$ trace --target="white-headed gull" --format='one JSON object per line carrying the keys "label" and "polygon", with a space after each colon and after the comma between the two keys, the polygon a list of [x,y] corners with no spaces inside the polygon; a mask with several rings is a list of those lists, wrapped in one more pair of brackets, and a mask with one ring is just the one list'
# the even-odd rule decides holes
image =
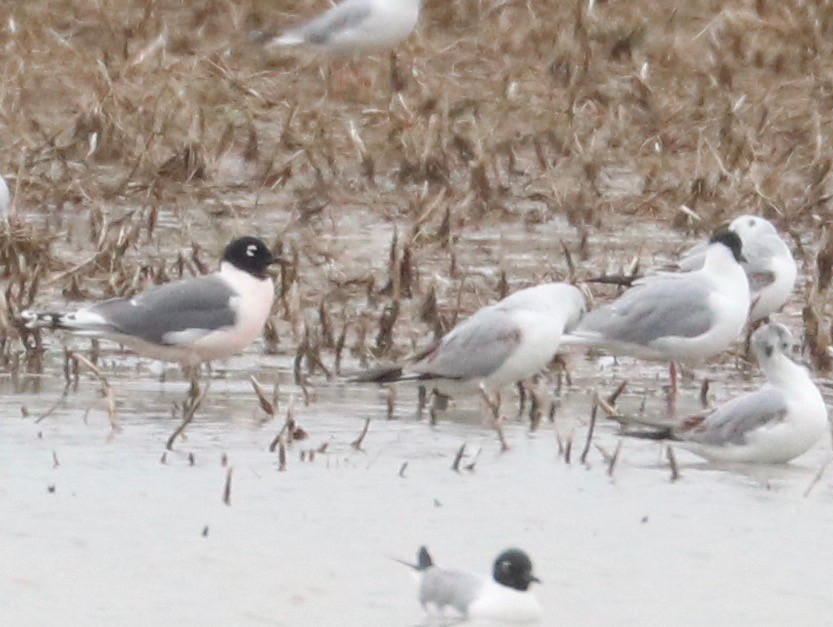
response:
{"label": "white-headed gull", "polygon": [[27,328],[41,327],[68,331],[82,335],[108,338],[126,346],[143,356],[165,361],[177,362],[185,368],[192,368],[203,362],[233,355],[242,351],[260,335],[269,316],[274,298],[274,284],[267,272],[268,265],[279,262],[264,243],[255,237],[243,237],[233,240],[225,249],[218,272],[156,286],[133,297],[110,299],[70,313],[22,312]]}
{"label": "white-headed gull", "polygon": [[522,623],[538,622],[541,617],[541,608],[537,599],[529,588],[531,583],[540,581],[533,573],[532,564],[527,554],[519,549],[509,549],[501,553],[495,560],[491,577],[465,571],[448,569],[434,565],[426,547],[420,547],[415,565],[401,562],[415,569],[420,582],[419,589],[419,600],[424,610],[441,613],[450,606],[467,619],[478,621]]}
{"label": "white-headed gull", "polygon": [[417,25],[422,0],[344,0],[311,21],[290,30],[270,41],[267,46],[282,46],[305,45],[334,54],[346,54],[351,55],[375,49],[392,47],[407,38]]}
{"label": "white-headed gull", "polygon": [[[798,271],[795,260],[788,246],[778,233],[773,224],[764,218],[750,215],[743,215],[733,219],[728,228],[738,234],[742,240],[743,254],[746,260],[741,264],[747,275],[750,284],[751,300],[750,322],[755,322],[765,319],[771,314],[780,310],[789,298],[796,282]],[[684,254],[678,265],[683,270],[694,270],[702,267],[705,257],[706,243],[700,243]]]}
{"label": "white-headed gull", "polygon": [[669,439],[707,459],[716,461],[758,463],[785,463],[804,453],[817,442],[829,429],[828,412],[820,391],[811,379],[807,370],[790,359],[795,342],[788,330],[782,324],[769,324],[758,329],[751,337],[751,348],[766,377],[766,383],[756,391],[740,395],[708,413],[690,417],[675,426],[665,428],[653,433],[638,433],[633,435],[658,439]]}
{"label": "white-headed gull", "polygon": [[495,394],[505,386],[531,377],[546,367],[555,357],[563,333],[575,327],[585,312],[585,298],[576,287],[565,283],[548,283],[520,290],[493,304],[482,308],[465,321],[459,324],[437,342],[415,356],[413,361],[404,365],[378,368],[358,376],[353,381],[383,383],[406,380],[418,381],[446,396],[481,390]]}
{"label": "white-headed gull", "polygon": [[697,271],[677,273],[661,273],[640,279],[618,299],[587,314],[573,332],[561,339],[564,346],[585,345],[598,347],[615,355],[630,355],[640,358],[671,362],[672,401],[676,392],[676,362],[698,362],[722,351],[738,338],[747,320],[750,305],[748,280],[740,264],[743,260],[741,240],[735,232],[724,229],[715,233],[707,248],[703,267]]}

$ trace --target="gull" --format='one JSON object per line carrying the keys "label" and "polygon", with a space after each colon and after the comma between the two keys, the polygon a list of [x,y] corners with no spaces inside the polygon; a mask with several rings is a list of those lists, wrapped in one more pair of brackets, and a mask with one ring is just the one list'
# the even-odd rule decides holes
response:
{"label": "gull", "polygon": [[564,346],[596,346],[616,355],[630,355],[638,358],[670,362],[672,407],[676,394],[676,363],[701,361],[727,348],[741,333],[747,319],[750,305],[748,280],[740,264],[743,260],[741,239],[735,232],[724,229],[716,232],[707,247],[703,266],[699,270],[679,273],[661,273],[645,277],[634,282],[632,287],[616,300],[587,314],[573,332],[561,339]]}
{"label": "gull", "polygon": [[140,355],[154,359],[178,363],[187,371],[193,371],[200,363],[240,353],[260,335],[269,316],[274,298],[274,283],[267,273],[268,265],[284,261],[273,256],[266,244],[257,238],[248,236],[236,239],[226,245],[218,272],[155,286],[133,297],[109,299],[70,313],[24,311],[21,315],[27,328],[45,328],[68,331],[78,335],[107,338],[128,347]]}
{"label": "gull", "polygon": [[444,397],[479,391],[498,394],[504,386],[529,378],[543,370],[555,357],[563,333],[574,328],[585,312],[585,298],[575,286],[564,283],[546,283],[517,291],[496,303],[482,308],[430,346],[416,355],[409,363],[378,368],[358,375],[351,381],[384,383],[411,380],[423,383]]}
{"label": "gull", "polygon": [[758,329],[751,337],[751,348],[766,377],[766,382],[760,389],[734,398],[709,413],[689,417],[678,424],[652,433],[634,433],[625,435],[654,439],[669,439],[698,455],[712,461],[758,463],[785,463],[804,453],[818,441],[829,428],[828,412],[821,393],[806,369],[789,359],[795,343],[788,329],[780,324],[768,324]]}
{"label": "gull", "polygon": [[344,0],[309,22],[288,31],[269,42],[268,47],[281,46],[307,45],[319,50],[335,54],[356,54],[370,51],[374,49],[392,47],[407,38],[417,25],[422,0]]}
{"label": "gull", "polygon": [[[767,319],[769,315],[780,310],[789,298],[793,290],[797,277],[797,265],[789,248],[780,236],[772,223],[761,217],[750,215],[743,215],[736,218],[729,224],[728,229],[738,234],[742,241],[743,253],[746,261],[741,264],[747,275],[750,284],[751,300],[750,322],[755,322]],[[683,270],[694,270],[702,267],[705,256],[706,245],[702,243],[697,245],[684,254],[678,265]]]}
{"label": "gull", "polygon": [[10,208],[11,196],[8,185],[4,177],[0,174],[0,217],[4,216],[8,216],[9,208]]}
{"label": "gull", "polygon": [[417,564],[396,560],[414,569],[420,581],[419,600],[424,610],[442,613],[446,607],[450,606],[467,619],[520,623],[538,622],[541,617],[541,608],[537,599],[529,589],[531,583],[540,581],[533,573],[532,563],[525,552],[516,548],[504,550],[494,561],[492,578],[470,572],[443,568],[435,565],[425,546],[418,550]]}

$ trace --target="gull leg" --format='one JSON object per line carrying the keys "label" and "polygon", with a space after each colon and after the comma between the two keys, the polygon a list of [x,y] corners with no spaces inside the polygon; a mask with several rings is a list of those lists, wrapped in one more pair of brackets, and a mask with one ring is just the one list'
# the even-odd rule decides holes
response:
{"label": "gull leg", "polygon": [[678,376],[676,363],[672,361],[669,368],[670,386],[668,397],[668,409],[669,413],[672,417],[676,417],[676,405],[678,388],[677,381]]}

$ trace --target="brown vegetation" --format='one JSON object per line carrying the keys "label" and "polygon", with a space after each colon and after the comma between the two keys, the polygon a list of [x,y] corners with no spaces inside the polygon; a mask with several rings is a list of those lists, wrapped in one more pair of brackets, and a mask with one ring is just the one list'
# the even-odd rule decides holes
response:
{"label": "brown vegetation", "polygon": [[[0,315],[0,367],[12,368],[16,356],[38,353],[40,338],[18,337],[13,319],[34,300],[85,299],[132,293],[148,284],[203,271],[230,235],[246,231],[263,235],[296,264],[283,270],[275,319],[267,330],[268,348],[296,355],[296,378],[339,370],[344,347],[360,361],[410,351],[426,332],[441,333],[462,313],[518,284],[571,274],[560,240],[578,278],[631,263],[635,250],[622,253],[621,230],[626,223],[646,226],[631,238],[647,252],[669,249],[668,228],[701,233],[742,211],[765,215],[793,237],[812,284],[804,316],[829,344],[827,284],[815,285],[817,230],[831,219],[831,113],[833,109],[833,4],[817,0],[583,2],[428,0],[418,33],[396,52],[394,81],[385,54],[360,62],[370,80],[326,97],[320,60],[305,52],[265,51],[251,39],[256,31],[279,31],[324,8],[323,1],[226,0],[158,1],[33,0],[14,4],[0,28],[0,167],[17,193],[17,215],[0,232],[4,303]],[[516,255],[480,236],[494,228],[519,236]],[[337,368],[323,365],[335,352]]]}

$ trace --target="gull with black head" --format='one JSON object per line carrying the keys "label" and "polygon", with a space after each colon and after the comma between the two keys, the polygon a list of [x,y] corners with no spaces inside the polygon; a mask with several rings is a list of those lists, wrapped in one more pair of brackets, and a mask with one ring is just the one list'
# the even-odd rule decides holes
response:
{"label": "gull with black head", "polygon": [[109,299],[69,313],[27,311],[22,313],[26,328],[44,328],[68,331],[78,335],[106,338],[119,343],[146,357],[180,364],[184,370],[192,371],[201,363],[241,353],[260,335],[269,316],[274,298],[274,283],[267,271],[269,266],[283,261],[274,256],[264,242],[254,237],[248,236],[235,239],[226,246],[218,272],[181,280],[153,287],[132,297]]}
{"label": "gull with black head", "polygon": [[418,551],[416,564],[396,560],[414,569],[419,579],[419,601],[426,612],[444,613],[445,608],[450,607],[467,619],[494,622],[528,623],[537,622],[541,619],[541,607],[536,597],[529,588],[532,583],[541,583],[534,574],[531,560],[524,551],[514,548],[503,551],[495,560],[491,577],[460,570],[443,568],[434,564],[427,548],[423,546]]}
{"label": "gull with black head", "polygon": [[747,320],[750,306],[749,283],[741,265],[744,260],[741,239],[735,232],[724,229],[716,232],[709,242],[702,268],[696,271],[679,273],[661,273],[640,279],[618,299],[587,314],[574,331],[562,338],[562,346],[591,346],[600,348],[614,355],[628,355],[644,359],[670,362],[672,408],[676,394],[676,362],[696,363],[724,350],[739,337]]}

